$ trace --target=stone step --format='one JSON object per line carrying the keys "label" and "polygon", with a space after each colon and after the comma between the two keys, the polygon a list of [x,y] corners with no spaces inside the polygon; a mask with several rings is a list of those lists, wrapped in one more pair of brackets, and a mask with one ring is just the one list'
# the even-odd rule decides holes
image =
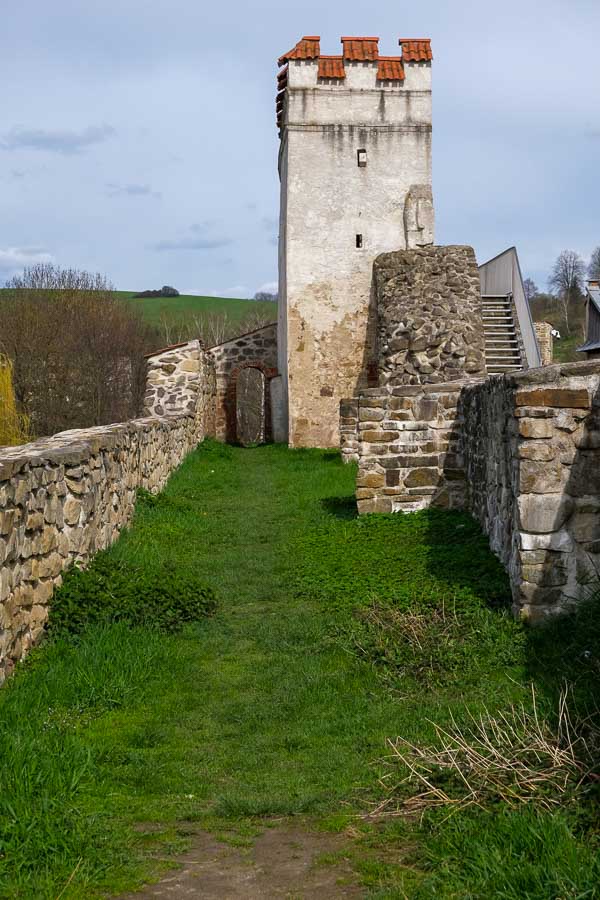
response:
{"label": "stone step", "polygon": [[495,363],[489,366],[487,370],[489,374],[500,374],[507,371],[514,371],[521,370],[523,367],[519,364],[504,365]]}
{"label": "stone step", "polygon": [[504,356],[512,356],[517,355],[520,359],[520,349],[517,347],[491,347],[489,346],[485,348],[485,352],[487,356],[491,355]]}
{"label": "stone step", "polygon": [[495,326],[491,326],[484,329],[484,335],[487,337],[495,334],[502,335],[511,334],[511,333],[516,335],[516,331],[513,325],[511,328],[511,326],[504,328],[501,330],[493,331],[489,329]]}

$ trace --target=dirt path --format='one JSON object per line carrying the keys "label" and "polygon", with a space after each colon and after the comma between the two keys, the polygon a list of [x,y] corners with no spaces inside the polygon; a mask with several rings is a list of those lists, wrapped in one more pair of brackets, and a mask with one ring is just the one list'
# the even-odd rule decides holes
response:
{"label": "dirt path", "polygon": [[[296,826],[284,825],[265,829],[250,848],[231,846],[204,832],[194,836],[192,847],[180,860],[181,867],[154,885],[127,896],[122,900],[141,900],[153,898],[201,898],[205,900],[238,900],[242,898],[288,898],[292,900],[308,900],[312,898],[357,898],[366,896],[364,890],[357,885],[357,878],[344,854],[349,842],[344,836],[312,831]],[[335,855],[333,860],[324,857]]]}

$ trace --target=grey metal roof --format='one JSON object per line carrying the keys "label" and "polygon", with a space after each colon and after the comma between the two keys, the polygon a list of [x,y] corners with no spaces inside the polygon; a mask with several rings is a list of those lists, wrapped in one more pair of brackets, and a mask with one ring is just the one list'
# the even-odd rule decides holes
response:
{"label": "grey metal roof", "polygon": [[588,286],[586,290],[588,295],[592,301],[597,311],[600,313],[600,288]]}
{"label": "grey metal roof", "polygon": [[[586,294],[592,302],[595,312],[600,316],[600,287],[593,286],[589,283],[586,287]],[[575,349],[579,352],[583,352],[595,350],[600,350],[600,340],[588,340],[581,346]],[[594,322],[594,330],[597,335],[597,322]],[[588,328],[590,328],[590,320],[588,316]]]}

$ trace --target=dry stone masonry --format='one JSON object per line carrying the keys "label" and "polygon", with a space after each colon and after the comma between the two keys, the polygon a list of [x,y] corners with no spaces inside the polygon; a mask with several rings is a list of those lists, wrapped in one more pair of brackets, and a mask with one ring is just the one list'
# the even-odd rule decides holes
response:
{"label": "dry stone masonry", "polygon": [[147,357],[148,365],[144,406],[146,415],[161,417],[167,415],[189,413],[194,415],[200,408],[205,419],[205,428],[208,434],[214,431],[214,421],[215,412],[214,399],[216,387],[214,358],[205,352],[200,341],[195,340],[190,342],[180,344],[152,354]]}
{"label": "dry stone masonry", "polygon": [[570,610],[582,594],[581,582],[598,570],[600,563],[600,363],[589,362],[533,369],[514,375],[499,375],[478,381],[418,387],[398,387],[366,392],[355,402],[359,464],[357,487],[359,512],[411,511],[432,505],[467,509],[477,518],[510,576],[515,612],[533,621]]}
{"label": "dry stone masonry", "polygon": [[153,491],[161,490],[170,474],[211,430],[214,421],[212,365],[197,341],[161,353],[149,361],[147,417],[121,424],[65,432],[22,446],[0,449],[0,683],[41,636],[48,616],[48,607],[54,588],[61,583],[61,574],[73,563],[85,564],[98,550],[109,547],[132,517],[137,487]]}
{"label": "dry stone masonry", "polygon": [[482,317],[479,275],[473,248],[464,246],[431,246],[383,254],[375,260],[374,267],[378,323],[379,359],[379,384],[386,385],[441,383],[485,375],[485,346]]}
{"label": "dry stone masonry", "polygon": [[490,538],[490,545],[510,573],[515,609],[532,621],[571,609],[582,593],[581,582],[597,573],[600,562],[600,365],[596,363],[575,363],[530,370],[514,376],[495,377],[478,386],[464,388],[459,405],[466,481],[468,487],[467,508],[475,515]]}
{"label": "dry stone masonry", "polygon": [[553,326],[547,322],[536,322],[534,326],[541,357],[541,365],[550,365],[553,361]]}
{"label": "dry stone masonry", "polygon": [[462,508],[465,503],[465,481],[463,460],[460,449],[460,434],[461,422],[456,412],[462,384],[450,383],[442,385],[409,386],[367,391],[358,400],[358,419],[359,469],[356,493],[359,513],[382,512],[412,512],[433,505],[448,508]]}

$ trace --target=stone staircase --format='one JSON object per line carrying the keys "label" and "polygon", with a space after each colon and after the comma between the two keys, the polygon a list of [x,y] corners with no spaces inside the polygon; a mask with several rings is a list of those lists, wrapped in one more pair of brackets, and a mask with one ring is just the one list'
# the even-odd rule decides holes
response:
{"label": "stone staircase", "polygon": [[511,295],[482,295],[483,307],[482,313],[485,341],[485,350],[486,366],[488,374],[496,374],[521,370],[526,366],[519,341],[514,319]]}

